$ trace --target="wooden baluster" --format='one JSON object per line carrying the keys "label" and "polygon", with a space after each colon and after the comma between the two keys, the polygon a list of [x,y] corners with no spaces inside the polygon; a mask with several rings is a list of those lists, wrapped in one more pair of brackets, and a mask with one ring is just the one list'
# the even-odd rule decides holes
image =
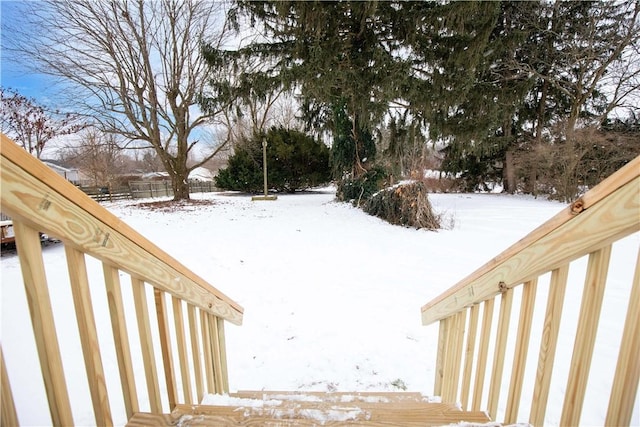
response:
{"label": "wooden baluster", "polygon": [[119,276],[119,271],[114,267],[107,264],[103,263],[103,268],[112,328],[121,384],[127,417],[129,419],[139,411],[138,399],[132,365],[129,338],[127,330]]}
{"label": "wooden baluster", "polygon": [[519,322],[518,327],[516,344],[508,396],[507,407],[505,417],[505,424],[517,423],[517,419],[524,377],[524,373],[529,345],[536,294],[537,284],[537,278],[524,284]]}
{"label": "wooden baluster", "polygon": [[164,297],[164,292],[154,288],[154,293],[158,325],[162,359],[165,377],[165,381],[168,397],[169,409],[173,410],[178,403],[173,358],[171,344],[171,340],[167,315],[167,309],[166,300]]}
{"label": "wooden baluster", "polygon": [[434,393],[435,396],[442,396],[444,365],[446,357],[446,351],[449,325],[448,317],[439,321],[439,325],[438,342],[436,363],[435,370]]}
{"label": "wooden baluster", "polygon": [[226,338],[225,329],[225,320],[220,317],[216,317],[218,324],[218,334],[219,338],[218,340],[220,348],[221,368],[222,377],[223,381],[223,393],[229,393],[228,365],[227,364]]}
{"label": "wooden baluster", "polygon": [[492,372],[492,378],[490,384],[489,393],[488,408],[490,417],[495,420],[497,416],[497,410],[499,399],[503,372],[505,355],[513,298],[513,288],[509,288],[502,294],[496,342]]}
{"label": "wooden baluster", "polygon": [[202,336],[202,343],[204,354],[204,361],[207,383],[207,393],[215,394],[215,388],[214,375],[212,351],[212,344],[209,323],[206,312],[200,310],[200,320]]}
{"label": "wooden baluster", "polygon": [[204,397],[203,380],[203,375],[201,361],[200,347],[199,342],[200,338],[198,332],[198,327],[196,313],[196,307],[188,303],[187,307],[189,322],[190,334],[195,378],[198,403],[200,403]]}
{"label": "wooden baluster", "polygon": [[145,291],[145,285],[143,281],[132,276],[131,280],[137,319],[140,342],[144,365],[149,400],[152,413],[162,413],[162,409],[156,364],[153,347],[147,299]]}
{"label": "wooden baluster", "polygon": [[464,334],[466,325],[467,311],[466,309],[459,312],[455,315],[454,325],[454,333],[452,343],[453,347],[452,358],[452,366],[451,377],[447,380],[451,382],[451,389],[448,401],[453,403],[458,401],[457,397],[458,393],[460,378],[462,357],[464,341]]}
{"label": "wooden baluster", "polygon": [[532,426],[542,426],[544,423],[555,356],[559,329],[569,270],[569,265],[567,264],[552,272],[541,341],[534,389],[529,422]]}
{"label": "wooden baluster", "polygon": [[444,356],[442,367],[442,401],[448,403],[454,403],[451,401],[453,392],[451,390],[453,387],[451,379],[453,371],[453,357],[455,342],[456,318],[455,314],[445,319],[447,323],[445,328],[446,332]]}
{"label": "wooden baluster", "polygon": [[226,358],[224,354],[224,331],[221,327],[220,319],[216,316],[209,314],[210,329],[212,341],[213,364],[216,394],[222,394],[228,391],[228,384],[226,368]]}
{"label": "wooden baluster", "polygon": [[172,297],[174,320],[176,336],[182,381],[184,399],[186,404],[194,404],[191,391],[191,378],[187,354],[187,349],[184,330],[184,320],[181,300],[175,297]]}
{"label": "wooden baluster", "polygon": [[85,258],[83,253],[68,246],[65,246],[68,268],[76,315],[87,375],[90,392],[92,400],[96,424],[100,426],[108,426],[113,425],[109,403],[108,395],[98,339],[96,325],[90,293]]}
{"label": "wooden baluster", "polygon": [[42,257],[41,244],[39,232],[18,221],[13,220],[16,245],[20,258],[20,264],[31,317],[38,354],[53,425],[74,425],[66,384],[48,289],[44,265]]}
{"label": "wooden baluster", "polygon": [[8,427],[19,426],[15,404],[9,380],[5,362],[2,350],[0,346],[0,378],[1,382],[0,395],[0,425]]}
{"label": "wooden baluster", "polygon": [[640,256],[639,252],[635,270],[621,343],[609,404],[605,425],[611,426],[622,425],[630,425],[633,410],[636,399],[640,374]]}
{"label": "wooden baluster", "polygon": [[611,251],[611,244],[601,249],[591,254],[590,253],[584,290],[570,370],[560,425],[579,425],[593,352],[608,270]]}
{"label": "wooden baluster", "polygon": [[479,315],[479,304],[474,304],[470,310],[469,330],[467,336],[465,355],[465,362],[462,383],[461,404],[463,409],[468,410],[469,408],[469,401],[471,380],[474,357]]}
{"label": "wooden baluster", "polygon": [[486,373],[486,368],[492,321],[495,298],[484,301],[483,318],[481,336],[479,345],[478,358],[476,369],[476,373],[472,406],[472,411],[479,411],[482,404],[482,398],[484,387],[484,381]]}

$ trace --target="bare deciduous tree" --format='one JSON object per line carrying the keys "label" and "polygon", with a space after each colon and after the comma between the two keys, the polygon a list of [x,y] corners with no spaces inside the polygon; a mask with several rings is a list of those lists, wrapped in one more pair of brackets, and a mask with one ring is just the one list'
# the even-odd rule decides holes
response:
{"label": "bare deciduous tree", "polygon": [[[207,66],[200,53],[203,42],[215,47],[223,42],[224,2],[184,0],[130,1],[106,0],[48,0],[32,4],[28,14],[31,24],[28,28],[41,28],[38,35],[23,33],[12,48],[28,56],[39,71],[62,78],[73,90],[73,102],[94,118],[103,132],[119,134],[138,148],[153,148],[160,158],[172,181],[175,199],[189,199],[187,178],[190,171],[213,157],[224,142],[202,141],[199,129],[220,112],[220,108],[203,112],[197,105],[207,81]],[[196,146],[201,147],[209,142],[202,161],[188,166],[189,156]]]}
{"label": "bare deciduous tree", "polygon": [[125,156],[122,149],[118,146],[115,134],[104,134],[94,128],[88,128],[81,135],[82,143],[70,145],[62,149],[59,153],[64,161],[77,167],[81,168],[82,172],[90,178],[92,185],[97,186],[102,186],[111,185],[121,173],[125,173]]}
{"label": "bare deciduous tree", "polygon": [[49,112],[35,101],[22,95],[17,92],[0,88],[0,119],[1,131],[16,140],[24,149],[40,158],[47,143],[56,137],[75,133],[83,127],[72,114],[62,114],[57,111]]}

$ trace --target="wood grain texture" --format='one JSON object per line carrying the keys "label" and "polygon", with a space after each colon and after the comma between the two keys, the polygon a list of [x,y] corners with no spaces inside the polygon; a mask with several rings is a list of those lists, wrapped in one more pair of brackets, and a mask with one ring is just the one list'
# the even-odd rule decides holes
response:
{"label": "wood grain texture", "polygon": [[525,369],[529,346],[536,294],[537,284],[537,279],[526,283],[523,288],[522,302],[520,308],[520,315],[516,337],[515,353],[511,373],[511,377],[507,399],[507,405],[504,422],[507,424],[512,424],[517,422]]}
{"label": "wood grain texture", "polygon": [[439,328],[436,360],[434,386],[434,395],[441,396],[443,387],[444,366],[446,355],[447,344],[449,323],[449,318],[444,318],[439,321]]}
{"label": "wood grain texture", "polygon": [[220,362],[222,381],[222,390],[224,394],[229,392],[228,366],[227,361],[226,340],[225,327],[224,319],[216,317],[216,321],[218,326],[218,340],[220,356]]}
{"label": "wood grain texture", "polygon": [[65,250],[73,299],[82,349],[88,381],[89,388],[93,406],[96,425],[105,426],[113,425],[110,406],[100,349],[94,313],[91,298],[84,254],[66,245]]}
{"label": "wood grain texture", "polygon": [[139,406],[132,364],[130,346],[125,317],[120,283],[119,272],[116,268],[110,265],[103,263],[103,269],[112,329],[121,385],[127,418],[131,418],[133,414],[139,412]]}
{"label": "wood grain texture", "polygon": [[163,364],[163,368],[168,399],[169,407],[171,410],[178,402],[172,348],[172,342],[169,329],[169,325],[167,307],[165,295],[162,291],[154,288],[154,294],[161,351],[161,356]]}
{"label": "wood grain texture", "polygon": [[182,307],[182,301],[172,296],[172,301],[174,320],[174,325],[176,333],[176,338],[182,383],[182,387],[184,399],[184,403],[191,404],[198,403],[193,400],[192,396],[191,375],[190,376],[189,362],[185,337],[184,326],[184,317]]}
{"label": "wood grain texture", "polygon": [[529,423],[534,426],[542,426],[544,422],[546,411],[557,346],[558,336],[565,294],[569,271],[569,265],[567,264],[553,271],[551,276],[549,293],[547,303],[539,352],[537,368],[530,414]]}
{"label": "wood grain texture", "polygon": [[479,304],[474,304],[470,309],[469,329],[467,335],[465,350],[465,360],[461,388],[461,397],[460,401],[463,409],[469,409],[469,402],[471,383],[472,372],[475,352],[478,322],[480,309]]}
{"label": "wood grain texture", "polygon": [[565,425],[579,425],[591,364],[606,282],[611,252],[611,245],[591,254],[589,258],[581,307],[576,336],[560,424]]}
{"label": "wood grain texture", "polygon": [[492,371],[488,399],[488,404],[489,414],[492,418],[496,418],[498,404],[500,395],[504,366],[505,356],[509,326],[513,302],[513,289],[508,289],[502,294],[498,325]]}
{"label": "wood grain texture", "polygon": [[457,324],[456,326],[457,315],[455,315],[446,320],[450,323],[449,324],[446,329],[447,330],[446,347],[444,355],[442,392],[441,397],[443,402],[450,403],[455,402],[455,397],[454,382],[450,380],[454,374],[455,367],[454,358]]}
{"label": "wood grain texture", "polygon": [[[371,426],[396,426],[417,427],[446,425],[463,421],[483,424],[490,421],[486,413],[475,411],[469,412],[460,410],[456,405],[430,402],[419,393],[411,392],[394,393],[390,392],[337,392],[333,393],[313,392],[270,391],[241,391],[230,395],[236,398],[251,399],[252,405],[257,400],[262,400],[263,404],[256,407],[237,405],[214,406],[210,405],[177,405],[172,414],[135,414],[126,426],[135,427],[158,425],[205,426]],[[341,421],[333,421],[330,417],[344,419]]]}
{"label": "wood grain texture", "polygon": [[221,353],[221,348],[219,338],[218,323],[216,317],[211,315],[207,315],[209,323],[209,330],[211,335],[212,353],[214,377],[215,389],[215,394],[224,394],[224,386],[223,373]]}
{"label": "wood grain texture", "polygon": [[446,393],[443,393],[442,400],[446,403],[458,403],[458,396],[463,348],[464,338],[464,334],[466,323],[466,311],[462,311],[453,316],[453,324],[451,338],[449,342],[449,348],[447,351],[447,364],[448,368],[445,375],[445,387]]}
{"label": "wood grain texture", "polygon": [[[284,402],[273,407],[211,406],[202,405],[196,406],[178,405],[171,415],[176,419],[180,419],[182,423],[194,420],[205,420],[212,415],[232,419],[237,423],[262,421],[292,421],[296,425],[308,425],[305,421],[314,421],[315,425],[324,424],[318,420],[318,416],[322,414],[333,415],[344,414],[345,420],[332,425],[379,425],[375,423],[390,423],[397,426],[412,425],[419,422],[423,425],[440,425],[464,421],[485,423],[490,421],[486,414],[482,412],[467,412],[459,410],[456,406],[439,403],[420,402],[406,403],[402,405],[381,403],[350,403],[339,405],[333,404],[327,405],[323,402]],[[186,414],[190,418],[183,418]]]}
{"label": "wood grain texture", "polygon": [[162,413],[162,408],[159,387],[157,369],[150,324],[148,304],[145,289],[145,285],[142,280],[132,277],[131,280],[138,327],[139,337],[145,372],[145,376],[149,400],[152,413]]}
{"label": "wood grain texture", "polygon": [[7,427],[19,426],[15,404],[3,354],[1,346],[0,348],[0,380],[1,384],[0,393],[0,426]]}
{"label": "wood grain texture", "polygon": [[640,156],[579,199],[581,203],[574,203],[534,231],[445,292],[422,307],[422,320],[424,325],[430,324],[475,303],[483,301],[501,292],[501,282],[507,287],[517,286],[613,242],[640,229],[640,199],[637,192],[640,187]]}
{"label": "wood grain texture", "polygon": [[261,400],[293,400],[302,397],[306,398],[311,397],[326,403],[351,401],[360,402],[367,402],[373,399],[389,403],[409,401],[410,402],[423,401],[425,397],[421,392],[396,392],[354,391],[332,392],[314,391],[266,390],[240,390],[229,394],[232,397]]}
{"label": "wood grain texture", "polygon": [[187,314],[188,314],[192,353],[196,386],[197,399],[198,403],[201,402],[204,396],[203,375],[200,346],[200,336],[197,319],[196,307],[188,303],[187,308]]}
{"label": "wood grain texture", "polygon": [[20,264],[40,363],[53,425],[74,425],[73,420],[54,321],[48,289],[45,270],[42,256],[39,232],[23,223],[14,219],[13,224],[16,245],[20,254]]}
{"label": "wood grain texture", "polygon": [[495,302],[495,298],[491,298],[483,303],[483,316],[480,341],[479,344],[477,365],[476,366],[476,374],[474,382],[474,387],[472,405],[472,410],[476,411],[479,410],[482,405],[482,400],[484,388],[484,382],[488,357],[488,352],[491,334],[491,328],[493,315],[493,311]]}
{"label": "wood grain texture", "polygon": [[36,229],[57,237],[80,250],[144,280],[170,294],[178,297],[238,325],[242,323],[242,307],[171,257],[39,161],[31,156],[1,133],[0,158],[1,200],[4,213],[31,226]]}
{"label": "wood grain texture", "polygon": [[203,353],[203,361],[205,369],[206,379],[206,392],[208,393],[215,394],[215,385],[213,361],[211,336],[208,318],[208,314],[206,312],[200,311],[200,319]]}
{"label": "wood grain texture", "polygon": [[638,384],[640,380],[640,254],[639,251],[636,264],[626,317],[617,364],[611,391],[608,410],[605,424],[609,426],[630,425],[634,406],[637,401]]}

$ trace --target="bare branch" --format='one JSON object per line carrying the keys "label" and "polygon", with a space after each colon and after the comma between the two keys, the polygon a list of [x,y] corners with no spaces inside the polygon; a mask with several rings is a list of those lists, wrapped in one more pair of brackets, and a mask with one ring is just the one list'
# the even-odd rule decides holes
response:
{"label": "bare branch", "polygon": [[181,1],[169,0],[148,1],[142,0],[47,0],[30,5],[29,16],[33,28],[48,28],[39,34],[23,34],[12,48],[28,57],[40,71],[62,78],[68,83],[74,104],[84,113],[92,116],[103,132],[120,135],[132,141],[140,141],[156,150],[172,180],[176,198],[188,198],[188,188],[183,185],[187,177],[187,157],[198,140],[193,134],[195,130],[215,117],[219,112],[205,112],[198,108],[198,99],[207,81],[208,66],[199,52],[203,41],[221,43],[225,38],[219,16],[225,6],[223,2],[188,0]]}

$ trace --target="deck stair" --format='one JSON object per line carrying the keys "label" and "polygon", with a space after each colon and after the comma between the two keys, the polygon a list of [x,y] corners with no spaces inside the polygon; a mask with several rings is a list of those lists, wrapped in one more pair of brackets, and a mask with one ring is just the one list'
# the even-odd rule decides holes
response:
{"label": "deck stair", "polygon": [[159,414],[139,413],[131,417],[127,427],[137,427],[153,425],[180,426],[320,426],[439,426],[462,422],[483,424],[491,421],[484,411],[462,411],[457,405],[435,402],[419,393],[409,392],[294,392],[272,391],[242,391],[235,393],[231,393],[224,403],[219,405],[177,405],[171,414]]}

